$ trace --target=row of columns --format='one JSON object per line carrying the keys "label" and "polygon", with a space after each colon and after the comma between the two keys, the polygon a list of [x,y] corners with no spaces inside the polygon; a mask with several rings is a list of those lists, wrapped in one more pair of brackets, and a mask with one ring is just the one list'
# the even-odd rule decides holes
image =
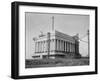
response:
{"label": "row of columns", "polygon": [[56,51],[67,52],[75,52],[75,44],[73,43],[61,40],[57,40],[56,38],[56,49],[55,47]]}
{"label": "row of columns", "polygon": [[[75,52],[75,44],[70,42],[65,41],[56,39],[50,39],[50,51],[63,52]],[[48,45],[46,40],[44,41],[39,41],[35,43],[35,51],[36,53],[47,52],[48,51],[47,46]]]}

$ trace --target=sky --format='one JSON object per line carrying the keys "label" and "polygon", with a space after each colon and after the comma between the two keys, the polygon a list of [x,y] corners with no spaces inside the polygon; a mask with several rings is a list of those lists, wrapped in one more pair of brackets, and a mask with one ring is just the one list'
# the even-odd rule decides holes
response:
{"label": "sky", "polygon": [[84,35],[88,34],[87,33],[88,28],[89,30],[89,15],[85,15],[73,14],[61,14],[57,13],[59,14],[45,13],[38,13],[30,12],[26,12],[25,15],[25,21],[26,25],[25,23],[26,31],[26,57],[27,59],[31,59],[33,54],[34,54],[34,43],[33,38],[38,36],[42,30],[43,34],[44,33],[48,32],[52,30],[52,16],[54,16],[54,29],[60,32],[67,34],[71,36],[73,36],[77,34],[79,34],[79,38],[85,37],[81,40],[85,41],[86,41],[86,42],[78,41],[80,42],[79,45],[79,51],[82,56],[87,56],[88,54],[88,43],[85,43],[88,42],[88,36],[84,37]]}

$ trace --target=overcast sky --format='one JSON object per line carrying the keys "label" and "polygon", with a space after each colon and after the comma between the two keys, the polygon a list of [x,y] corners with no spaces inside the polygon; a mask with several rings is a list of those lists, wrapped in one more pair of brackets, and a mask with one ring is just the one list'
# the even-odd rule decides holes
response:
{"label": "overcast sky", "polygon": [[[26,58],[29,59],[27,58],[32,58],[32,56],[34,53],[34,44],[33,37],[37,37],[40,33],[41,30],[44,34],[45,33],[49,31],[51,31],[52,27],[52,16],[54,16],[54,29],[61,32],[69,35],[72,36],[76,35],[78,33],[80,38],[84,36],[87,32],[87,31],[89,28],[89,15],[85,15],[69,14],[58,14],[42,13],[32,13],[28,12],[25,14],[26,30]],[[79,43],[80,48],[79,50],[82,55],[83,56],[87,56],[88,54],[88,44],[84,42],[81,42],[80,40],[80,45]],[[83,40],[88,42],[87,37],[87,36],[83,38]]]}

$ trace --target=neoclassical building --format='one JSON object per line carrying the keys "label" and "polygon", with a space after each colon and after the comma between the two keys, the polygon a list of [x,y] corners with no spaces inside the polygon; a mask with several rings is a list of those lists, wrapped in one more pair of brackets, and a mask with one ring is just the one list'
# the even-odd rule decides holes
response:
{"label": "neoclassical building", "polygon": [[36,59],[49,58],[56,58],[60,57],[64,58],[68,58],[72,57],[70,58],[78,57],[79,55],[79,44],[78,37],[79,39],[78,35],[72,36],[70,36],[68,35],[55,30],[56,31],[49,32],[43,35],[43,34],[36,38],[36,40],[34,40],[35,44],[35,52],[33,56],[32,57]]}

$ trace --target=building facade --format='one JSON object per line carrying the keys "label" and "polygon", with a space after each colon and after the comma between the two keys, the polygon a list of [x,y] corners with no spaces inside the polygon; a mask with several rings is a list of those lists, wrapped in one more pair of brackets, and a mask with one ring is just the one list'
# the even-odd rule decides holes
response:
{"label": "building facade", "polygon": [[51,31],[53,32],[48,32],[47,34],[41,35],[39,37],[38,36],[36,40],[34,40],[35,44],[35,53],[32,57],[35,59],[50,58],[56,58],[60,57],[65,58],[74,58],[78,56],[79,56],[79,46],[78,35],[74,36],[70,36],[66,34],[56,31]]}

